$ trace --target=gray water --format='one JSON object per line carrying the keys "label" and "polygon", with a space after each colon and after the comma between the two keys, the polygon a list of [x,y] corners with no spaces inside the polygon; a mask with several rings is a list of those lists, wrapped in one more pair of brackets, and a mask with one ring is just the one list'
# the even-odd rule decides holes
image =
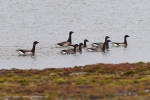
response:
{"label": "gray water", "polygon": [[[81,66],[89,64],[102,63],[122,63],[129,62],[129,63],[141,61],[148,62],[150,58],[149,54],[150,46],[149,41],[150,43],[150,5],[149,7],[150,1],[148,0],[0,0],[0,59],[0,69],[10,69],[12,68],[29,69],[31,68],[36,69],[53,68]],[[89,48],[93,42],[103,42],[106,35],[111,36],[110,41],[122,42],[125,34],[127,34],[130,36],[127,40],[129,44],[127,48],[120,47],[118,48],[110,46],[110,51],[104,54],[100,53],[88,52],[84,49],[82,54],[77,53],[77,56],[72,55],[61,55],[60,51],[67,48],[55,48],[55,44],[59,42],[67,40],[69,31],[74,31],[72,38],[73,44],[83,42],[84,39],[88,39],[90,42],[87,43]],[[18,56],[16,50],[20,48],[25,49],[32,49],[32,43],[36,40],[40,42],[36,47],[36,53],[35,57],[25,56]]]}

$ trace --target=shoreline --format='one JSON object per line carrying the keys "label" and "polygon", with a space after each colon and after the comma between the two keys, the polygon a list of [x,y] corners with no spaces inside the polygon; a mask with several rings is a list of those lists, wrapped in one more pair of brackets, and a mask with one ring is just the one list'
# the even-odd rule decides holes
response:
{"label": "shoreline", "polygon": [[91,100],[91,99],[98,100],[108,100],[106,99],[117,100],[118,100],[119,97],[121,100],[126,100],[128,97],[128,100],[133,100],[133,98],[138,98],[147,99],[149,98],[150,88],[150,63],[136,62],[138,63],[132,63],[110,64],[104,64],[102,63],[83,66],[76,66],[72,68],[47,68],[42,70],[32,69],[26,70],[16,69],[6,70],[4,69],[0,70],[0,98],[6,98],[9,100],[11,97],[11,100],[15,99],[18,97],[19,100],[26,100],[30,98],[31,100],[36,98],[43,100],[50,100],[48,99],[57,100],[65,100],[70,98],[70,100],[84,100],[82,99]]}

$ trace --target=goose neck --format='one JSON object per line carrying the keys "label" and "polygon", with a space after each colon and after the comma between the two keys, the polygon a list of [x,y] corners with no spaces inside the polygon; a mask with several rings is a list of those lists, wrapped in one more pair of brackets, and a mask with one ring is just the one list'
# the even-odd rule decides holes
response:
{"label": "goose neck", "polygon": [[105,41],[102,48],[103,52],[105,52],[105,47],[106,43]]}
{"label": "goose neck", "polygon": [[72,43],[71,34],[69,34],[69,37],[67,41],[71,43]]}
{"label": "goose neck", "polygon": [[35,48],[36,44],[33,44],[32,50],[31,50],[34,55],[35,52]]}
{"label": "goose neck", "polygon": [[86,45],[86,41],[84,41],[84,47],[88,46]]}
{"label": "goose neck", "polygon": [[128,39],[124,38],[124,44],[128,45],[127,44],[127,40]]}
{"label": "goose neck", "polygon": [[82,45],[80,45],[79,48],[80,52],[82,52]]}

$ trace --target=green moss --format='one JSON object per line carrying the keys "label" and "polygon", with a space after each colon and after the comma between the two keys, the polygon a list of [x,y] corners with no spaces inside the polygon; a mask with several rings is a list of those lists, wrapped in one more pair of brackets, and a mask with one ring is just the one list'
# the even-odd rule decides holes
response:
{"label": "green moss", "polygon": [[87,84],[87,79],[89,78],[81,77],[76,80],[75,81],[76,84]]}
{"label": "green moss", "polygon": [[145,63],[141,61],[142,62],[137,62],[134,64],[140,65],[141,64],[145,64]]}
{"label": "green moss", "polygon": [[108,93],[104,94],[104,97],[109,98],[113,98],[114,96],[114,94],[112,93]]}
{"label": "green moss", "polygon": [[100,79],[99,84],[102,85],[106,84],[106,81],[105,80],[101,80]]}
{"label": "green moss", "polygon": [[150,80],[150,75],[146,75],[146,76],[139,79],[137,80],[140,82],[149,82]]}
{"label": "green moss", "polygon": [[[90,95],[95,95],[92,97],[98,98],[98,100],[101,95],[103,97],[99,100],[109,100],[107,99],[116,100],[128,100],[137,100],[135,99],[129,98],[132,97],[136,97],[132,95],[127,97],[129,97],[124,99],[123,96],[119,96],[119,98],[116,98],[116,95],[113,94],[124,91],[136,91],[138,95],[137,97],[143,96],[143,93],[146,97],[148,93],[145,93],[144,88],[149,88],[150,84],[150,71],[149,69],[150,63],[146,63],[146,64],[139,62],[135,64],[119,64],[115,65],[107,64],[100,64],[89,65],[85,67],[79,68],[78,67],[72,68],[52,69],[42,70],[42,75],[39,70],[35,70],[29,71],[27,72],[22,70],[18,72],[14,73],[4,73],[6,74],[1,73],[0,78],[0,97],[2,93],[2,96],[10,93],[12,96],[13,94],[20,95],[39,95],[43,94],[43,95],[47,94],[48,96],[47,98],[43,98],[43,100],[54,100],[58,97],[69,98],[69,97],[75,99],[75,98],[82,99],[84,94],[85,100],[90,98]],[[80,75],[76,74],[72,75],[68,75],[69,72],[73,73],[84,72],[89,72],[86,74]]]}
{"label": "green moss", "polygon": [[103,75],[102,75],[99,77],[107,79],[113,77],[109,74],[105,74]]}
{"label": "green moss", "polygon": [[26,79],[19,79],[18,82],[19,84],[24,85],[28,85],[29,83],[30,82]]}
{"label": "green moss", "polygon": [[126,75],[132,75],[136,72],[132,70],[128,70],[130,71],[127,71],[123,74]]}
{"label": "green moss", "polygon": [[53,81],[57,84],[65,84],[66,82],[67,81],[63,78],[58,78]]}
{"label": "green moss", "polygon": [[0,78],[0,83],[4,83],[7,79],[5,78]]}
{"label": "green moss", "polygon": [[92,78],[91,83],[96,83],[96,81],[97,80],[93,79]]}

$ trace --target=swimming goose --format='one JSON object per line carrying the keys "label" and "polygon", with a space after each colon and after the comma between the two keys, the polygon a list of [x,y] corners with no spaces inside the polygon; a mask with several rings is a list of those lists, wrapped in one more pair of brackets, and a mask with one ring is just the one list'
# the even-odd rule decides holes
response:
{"label": "swimming goose", "polygon": [[72,44],[72,38],[71,37],[72,33],[75,33],[71,31],[69,33],[69,37],[67,41],[62,41],[64,42],[57,43],[56,47],[64,47],[68,46]]}
{"label": "swimming goose", "polygon": [[124,42],[122,43],[114,42],[110,43],[114,46],[118,46],[116,47],[121,46],[127,47],[125,46],[129,45],[127,43],[127,37],[131,37],[129,35],[125,35],[124,38]]}
{"label": "swimming goose", "polygon": [[61,49],[61,54],[76,54],[76,48],[78,45],[79,44],[75,44],[74,49],[62,50]]}
{"label": "swimming goose", "polygon": [[90,42],[86,39],[84,41],[83,47],[85,47],[86,49],[87,45],[86,42]]}
{"label": "swimming goose", "polygon": [[[101,42],[97,43],[92,43],[91,45],[94,47],[102,47],[103,45],[103,43]],[[106,35],[104,43],[105,42],[106,42],[108,38],[109,38],[111,37],[107,36]],[[109,45],[107,45],[108,47],[109,49]]]}
{"label": "swimming goose", "polygon": [[98,52],[98,47],[94,47],[90,48],[87,48],[87,51],[90,52]]}
{"label": "swimming goose", "polygon": [[106,40],[106,42],[104,42],[102,48],[97,47],[87,48],[87,51],[92,52],[104,52],[105,54],[105,48],[108,43],[112,41],[108,40]]}
{"label": "swimming goose", "polygon": [[30,55],[34,56],[35,52],[35,48],[36,44],[40,43],[38,41],[34,41],[33,44],[33,46],[31,50],[27,50],[21,49],[16,50],[20,56],[22,55],[23,56]]}
{"label": "swimming goose", "polygon": [[[85,39],[82,46],[84,48],[88,47],[87,46],[86,42],[90,42],[86,39]],[[69,49],[73,49],[74,47],[74,45],[72,45],[68,46]],[[79,45],[77,48],[78,51],[79,47]]]}

